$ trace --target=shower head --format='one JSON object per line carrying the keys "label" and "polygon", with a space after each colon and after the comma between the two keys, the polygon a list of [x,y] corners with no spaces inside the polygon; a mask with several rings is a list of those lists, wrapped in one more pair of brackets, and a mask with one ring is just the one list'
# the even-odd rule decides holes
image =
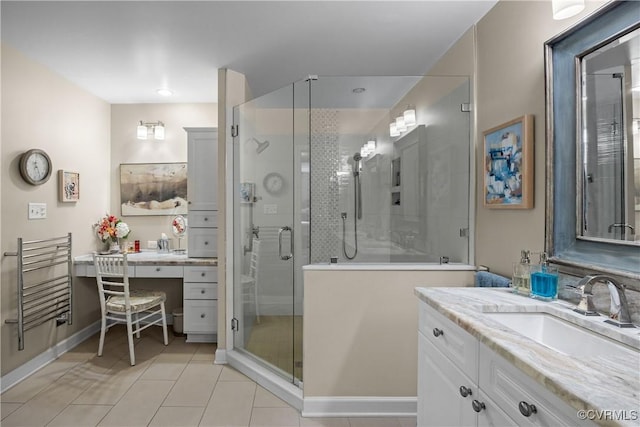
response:
{"label": "shower head", "polygon": [[257,144],[256,152],[259,154],[261,153],[269,146],[270,142],[267,140],[266,140],[262,142],[259,141],[255,138],[253,137],[249,139]]}
{"label": "shower head", "polygon": [[359,162],[362,158],[361,154],[359,153],[355,153],[353,157],[354,161]]}
{"label": "shower head", "polygon": [[355,177],[359,175],[360,167],[360,161],[362,160],[362,156],[358,152],[354,154],[353,158],[354,162],[353,169],[353,176]]}

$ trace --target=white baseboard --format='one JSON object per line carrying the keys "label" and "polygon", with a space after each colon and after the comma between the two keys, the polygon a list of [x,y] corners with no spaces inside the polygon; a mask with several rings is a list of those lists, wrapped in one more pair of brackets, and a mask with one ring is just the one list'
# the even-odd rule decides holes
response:
{"label": "white baseboard", "polygon": [[215,356],[214,364],[227,364],[227,360],[226,349],[216,349]]}
{"label": "white baseboard", "polygon": [[414,417],[417,413],[417,397],[368,397],[305,397],[303,400],[302,416],[307,417]]}
{"label": "white baseboard", "polygon": [[0,392],[3,393],[30,375],[52,362],[63,354],[69,351],[93,335],[100,331],[101,324],[100,320],[96,322],[70,336],[24,364],[6,374],[0,378]]}

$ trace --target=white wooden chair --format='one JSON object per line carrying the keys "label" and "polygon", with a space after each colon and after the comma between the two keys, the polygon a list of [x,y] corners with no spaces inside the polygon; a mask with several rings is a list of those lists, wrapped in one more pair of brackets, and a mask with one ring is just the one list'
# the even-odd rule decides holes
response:
{"label": "white wooden chair", "polygon": [[[135,365],[133,334],[139,339],[141,331],[152,325],[161,325],[163,329],[164,344],[168,346],[168,340],[165,307],[166,294],[160,291],[138,290],[130,290],[128,271],[127,255],[102,255],[94,254],[94,264],[95,268],[102,314],[100,339],[99,343],[98,356],[102,356],[103,352],[105,334],[110,327],[118,323],[126,323],[131,366]],[[143,321],[144,325],[140,326]]]}
{"label": "white wooden chair", "polygon": [[252,295],[245,293],[246,296],[254,301],[256,320],[259,324],[260,320],[258,297],[258,282],[259,266],[260,244],[260,240],[253,237],[251,254],[249,264],[249,275],[242,275],[242,279],[243,289],[252,288]]}

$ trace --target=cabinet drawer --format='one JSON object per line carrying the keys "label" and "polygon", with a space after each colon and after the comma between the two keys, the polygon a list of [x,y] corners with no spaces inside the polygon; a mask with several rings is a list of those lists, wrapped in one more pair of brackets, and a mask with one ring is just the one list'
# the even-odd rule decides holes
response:
{"label": "cabinet drawer", "polygon": [[183,296],[184,300],[191,299],[201,299],[206,300],[213,299],[217,299],[218,283],[191,283],[185,282],[183,290],[184,291]]}
{"label": "cabinet drawer", "polygon": [[135,266],[135,277],[140,278],[148,277],[149,278],[182,278],[184,273],[183,272],[183,266],[165,266],[157,265],[155,266]]}
{"label": "cabinet drawer", "polygon": [[185,282],[218,282],[218,270],[216,266],[184,266],[184,278]]}
{"label": "cabinet drawer", "polygon": [[419,318],[419,331],[437,348],[442,352],[444,356],[450,360],[470,378],[474,379],[477,378],[478,368],[478,340],[453,322],[425,303],[420,303]]}
{"label": "cabinet drawer", "polygon": [[217,223],[218,211],[196,211],[190,210],[188,214],[189,227],[217,227]]}
{"label": "cabinet drawer", "polygon": [[[510,363],[483,344],[479,345],[479,387],[520,426],[572,426],[577,425],[586,426],[595,424],[587,420],[582,420],[577,417],[577,411],[561,400],[551,392],[536,382]],[[524,402],[529,405],[535,405],[536,412],[527,417],[522,414],[519,408],[520,402]]]}
{"label": "cabinet drawer", "polygon": [[212,334],[217,333],[217,300],[184,300],[184,333],[205,333]]}
{"label": "cabinet drawer", "polygon": [[217,257],[217,228],[189,228],[188,255],[191,257]]}

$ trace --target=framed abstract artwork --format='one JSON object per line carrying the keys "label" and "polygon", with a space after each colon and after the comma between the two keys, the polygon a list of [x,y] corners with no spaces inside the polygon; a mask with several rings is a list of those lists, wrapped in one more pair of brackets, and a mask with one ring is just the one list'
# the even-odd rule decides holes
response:
{"label": "framed abstract artwork", "polygon": [[524,115],[483,132],[484,138],[484,149],[483,153],[484,173],[483,197],[485,207],[495,209],[533,209],[534,156],[533,147],[533,115]]}
{"label": "framed abstract artwork", "polygon": [[62,170],[58,170],[59,202],[77,202],[79,199],[80,192],[79,174],[78,172],[74,172]]}
{"label": "framed abstract artwork", "polygon": [[122,216],[179,215],[187,215],[187,163],[151,163],[147,164],[120,164],[120,180],[121,212]]}

